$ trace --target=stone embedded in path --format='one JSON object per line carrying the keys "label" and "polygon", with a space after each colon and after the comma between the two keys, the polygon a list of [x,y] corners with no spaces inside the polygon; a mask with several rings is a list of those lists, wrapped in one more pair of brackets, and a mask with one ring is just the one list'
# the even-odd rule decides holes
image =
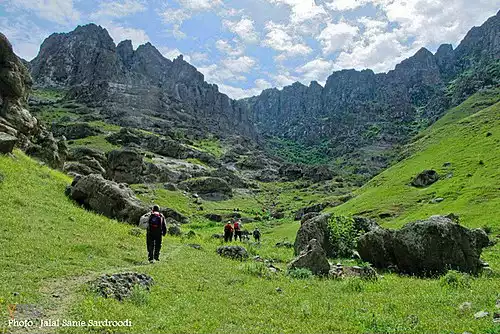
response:
{"label": "stone embedded in path", "polygon": [[126,298],[130,297],[135,286],[141,287],[148,291],[149,291],[154,282],[153,278],[147,274],[143,274],[132,272],[127,273],[107,274],[101,276],[95,280],[89,283],[92,289],[105,298],[114,298],[120,301],[124,300]]}

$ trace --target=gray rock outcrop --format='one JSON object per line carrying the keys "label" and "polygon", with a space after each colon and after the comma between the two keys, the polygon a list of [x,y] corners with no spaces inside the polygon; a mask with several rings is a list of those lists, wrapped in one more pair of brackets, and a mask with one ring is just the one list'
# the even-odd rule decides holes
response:
{"label": "gray rock outcrop", "polygon": [[321,245],[319,241],[315,239],[311,239],[308,243],[306,248],[291,262],[289,263],[288,268],[291,269],[303,268],[308,269],[315,275],[323,276],[328,275],[330,269],[330,265],[326,256],[326,254]]}

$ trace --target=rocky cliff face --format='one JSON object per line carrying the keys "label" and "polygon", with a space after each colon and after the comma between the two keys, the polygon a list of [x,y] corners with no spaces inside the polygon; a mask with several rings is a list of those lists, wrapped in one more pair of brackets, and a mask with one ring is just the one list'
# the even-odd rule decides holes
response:
{"label": "rocky cliff face", "polygon": [[[61,167],[66,155],[66,149],[64,141],[56,141],[51,132],[47,131],[29,111],[25,108],[31,88],[32,82],[31,76],[21,60],[14,53],[11,44],[5,36],[0,33],[0,132],[2,140],[12,143],[25,150],[32,155],[38,157],[47,162],[54,167]],[[8,151],[2,153],[8,153],[13,149],[11,144]]]}
{"label": "rocky cliff face", "polygon": [[116,46],[105,29],[93,24],[84,26],[80,26],[70,33],[53,34],[43,42],[39,54],[31,63],[31,72],[36,86],[45,87],[61,87],[70,89],[69,97],[102,108],[101,112],[107,120],[125,126],[162,129],[166,132],[181,129],[190,134],[202,135],[208,132],[223,135],[238,133],[250,137],[255,137],[255,131],[247,110],[242,109],[237,103],[218,91],[218,86],[204,82],[204,77],[195,67],[184,61],[182,56],[172,61],[165,58],[150,42],[140,46],[134,52],[131,41],[122,41]]}
{"label": "rocky cliff face", "polygon": [[257,128],[261,134],[303,143],[307,146],[326,146],[325,152],[334,158],[344,157],[344,164],[354,160],[359,172],[375,173],[388,162],[390,148],[406,142],[418,129],[435,121],[448,108],[452,102],[446,94],[446,89],[452,79],[461,73],[479,64],[500,60],[500,12],[480,27],[471,30],[455,51],[450,44],[442,45],[434,55],[424,48],[420,50],[412,57],[397,65],[395,69],[387,73],[376,74],[369,70],[360,71],[344,70],[331,74],[323,88],[314,81],[309,87],[296,83],[281,90],[271,89],[244,101],[255,118]]}

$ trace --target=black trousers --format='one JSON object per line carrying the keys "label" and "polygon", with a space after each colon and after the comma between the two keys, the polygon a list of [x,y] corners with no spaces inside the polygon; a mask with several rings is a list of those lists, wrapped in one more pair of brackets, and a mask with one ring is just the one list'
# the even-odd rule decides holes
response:
{"label": "black trousers", "polygon": [[225,231],[224,236],[224,241],[227,242],[232,242],[233,236],[233,232]]}
{"label": "black trousers", "polygon": [[242,232],[241,230],[237,230],[233,233],[235,233],[235,241],[239,238],[240,241],[242,241]]}
{"label": "black trousers", "polygon": [[161,233],[156,233],[149,231],[148,230],[146,237],[147,241],[148,259],[150,261],[154,259],[157,260],[159,259],[160,252],[162,244],[162,235],[160,230],[159,232]]}

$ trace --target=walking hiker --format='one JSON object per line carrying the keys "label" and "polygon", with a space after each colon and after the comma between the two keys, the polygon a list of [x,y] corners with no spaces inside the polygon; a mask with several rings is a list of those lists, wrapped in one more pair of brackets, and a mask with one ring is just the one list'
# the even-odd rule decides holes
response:
{"label": "walking hiker", "polygon": [[150,263],[153,263],[153,260],[159,261],[160,252],[162,243],[162,239],[166,234],[167,230],[164,216],[160,212],[159,206],[154,205],[148,221],[147,231],[146,236],[147,241],[148,259]]}
{"label": "walking hiker", "polygon": [[232,242],[233,236],[233,228],[230,221],[228,221],[226,225],[224,227],[224,241],[227,242]]}
{"label": "walking hiker", "polygon": [[255,242],[260,242],[260,238],[261,234],[258,228],[255,228],[254,232],[253,230],[253,235]]}
{"label": "walking hiker", "polygon": [[242,241],[242,230],[241,232],[242,227],[241,220],[237,219],[239,220],[235,220],[234,225],[234,235],[235,241],[239,238],[240,241]]}

